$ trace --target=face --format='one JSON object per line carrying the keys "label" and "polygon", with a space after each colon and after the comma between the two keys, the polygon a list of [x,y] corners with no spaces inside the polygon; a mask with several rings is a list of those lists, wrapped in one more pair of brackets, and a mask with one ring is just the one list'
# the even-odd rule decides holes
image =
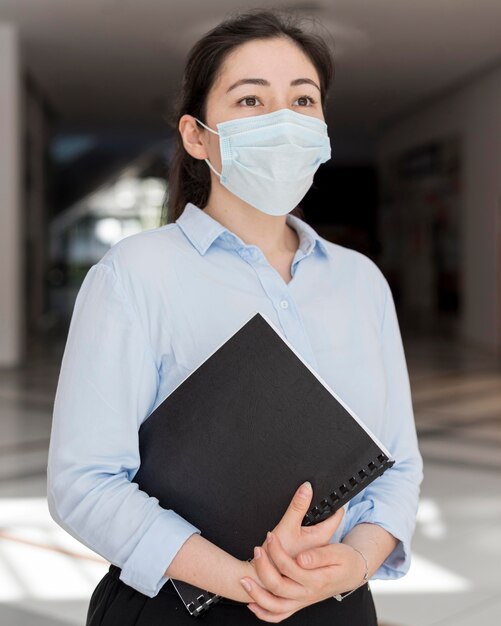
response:
{"label": "face", "polygon": [[[297,45],[287,39],[277,38],[276,39],[254,40],[241,45],[229,54],[207,98],[207,119],[203,121],[216,132],[216,123],[233,119],[269,113],[286,107],[296,112],[324,120],[321,101],[319,76],[313,64]],[[208,158],[213,166],[221,172],[221,162],[219,148],[219,137],[198,124],[193,116],[185,115],[180,119],[179,128],[187,151],[196,158]]]}

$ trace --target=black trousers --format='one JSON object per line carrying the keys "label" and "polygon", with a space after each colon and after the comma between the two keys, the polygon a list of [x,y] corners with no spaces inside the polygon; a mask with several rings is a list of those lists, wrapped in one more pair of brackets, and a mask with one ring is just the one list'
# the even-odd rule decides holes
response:
{"label": "black trousers", "polygon": [[[118,577],[121,569],[111,564],[109,570],[95,588],[89,603],[86,626],[196,626],[216,626],[228,624],[232,626],[242,626],[268,623],[261,620],[248,609],[245,603],[237,602],[223,597],[213,606],[204,613],[196,617],[190,615],[171,583],[167,581],[155,598],[148,597],[122,582]],[[300,610],[282,622],[292,626],[377,626],[377,619],[374,601],[368,583],[358,589],[341,602],[331,598],[316,603]]]}

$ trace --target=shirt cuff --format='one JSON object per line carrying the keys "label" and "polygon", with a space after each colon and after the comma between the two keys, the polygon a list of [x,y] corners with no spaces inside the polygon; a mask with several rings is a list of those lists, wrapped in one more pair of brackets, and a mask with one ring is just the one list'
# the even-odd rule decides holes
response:
{"label": "shirt cuff", "polygon": [[390,506],[381,502],[374,503],[372,499],[359,501],[349,509],[349,516],[343,534],[343,538],[356,524],[367,523],[373,523],[383,528],[396,538],[398,542],[394,549],[374,573],[371,579],[390,579],[394,580],[402,577],[408,572],[411,562],[411,539],[414,528],[406,528],[395,519],[395,510]]}
{"label": "shirt cuff", "polygon": [[119,577],[121,581],[145,595],[151,598],[156,596],[169,577],[164,575],[166,570],[185,541],[195,532],[201,534],[201,530],[196,527],[171,509],[166,509],[155,520],[123,565]]}

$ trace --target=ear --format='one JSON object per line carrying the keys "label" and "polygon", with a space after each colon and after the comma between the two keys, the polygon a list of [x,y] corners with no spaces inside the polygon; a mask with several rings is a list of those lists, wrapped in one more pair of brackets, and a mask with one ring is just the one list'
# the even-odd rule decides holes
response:
{"label": "ear", "polygon": [[178,128],[185,148],[188,153],[195,158],[199,159],[203,159],[208,157],[207,149],[204,143],[203,133],[204,129],[197,122],[193,116],[186,114],[179,119]]}

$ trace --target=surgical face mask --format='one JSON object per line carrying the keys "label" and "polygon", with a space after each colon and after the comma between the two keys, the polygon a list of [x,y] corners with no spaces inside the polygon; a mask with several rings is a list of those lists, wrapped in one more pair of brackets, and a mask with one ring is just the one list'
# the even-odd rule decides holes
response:
{"label": "surgical face mask", "polygon": [[312,183],[314,175],[320,165],[331,158],[331,149],[326,123],[322,120],[286,108],[266,114],[234,119],[216,124],[218,133],[196,118],[199,123],[211,132],[219,136],[222,171],[218,173],[206,157],[205,161],[220,179],[221,184],[238,197],[263,212],[272,215],[284,215],[294,209],[305,195]]}

